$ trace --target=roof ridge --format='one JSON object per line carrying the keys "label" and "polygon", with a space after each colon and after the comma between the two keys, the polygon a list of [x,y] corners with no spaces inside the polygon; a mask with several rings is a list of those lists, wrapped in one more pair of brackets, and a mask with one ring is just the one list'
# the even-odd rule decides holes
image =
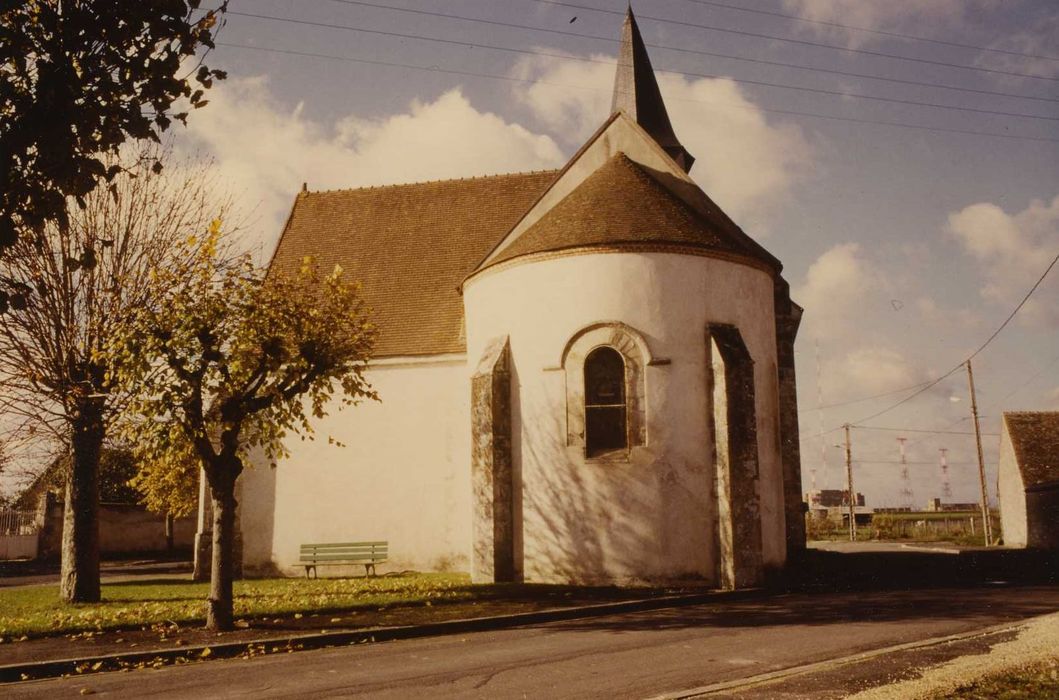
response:
{"label": "roof ridge", "polygon": [[552,174],[558,172],[559,168],[503,173],[497,173],[473,176],[419,181],[400,183],[393,183],[355,187],[313,190],[299,190],[298,196],[349,192],[374,191],[386,189],[442,184],[455,182],[487,180],[534,175]]}
{"label": "roof ridge", "polygon": [[[755,260],[773,273],[778,272],[768,256],[763,259],[755,255],[755,248],[745,245],[746,234],[735,235],[727,230],[728,218],[720,219],[720,228],[714,218],[723,213],[714,204],[715,213],[704,213],[680,196],[654,174],[649,166],[640,163],[623,150],[617,150],[517,238],[478,266],[467,279],[492,267],[504,264],[513,259],[544,252],[555,252],[568,249],[646,243],[683,245],[745,260]],[[630,230],[623,232],[608,226],[603,238],[593,234],[575,241],[565,240],[577,227],[568,221],[564,225],[564,241],[556,241],[554,235],[542,232],[555,227],[554,216],[570,217],[571,208],[591,206],[588,214],[575,213],[575,218],[597,216],[599,208],[595,200],[608,197],[623,181],[639,188],[636,196],[646,198],[642,205],[647,207],[647,200],[664,202],[668,212],[655,212],[659,217],[677,216],[671,231],[665,234],[654,233],[645,237],[643,233]],[[630,212],[616,211],[614,222],[620,229]],[[604,208],[613,206],[600,199]]]}

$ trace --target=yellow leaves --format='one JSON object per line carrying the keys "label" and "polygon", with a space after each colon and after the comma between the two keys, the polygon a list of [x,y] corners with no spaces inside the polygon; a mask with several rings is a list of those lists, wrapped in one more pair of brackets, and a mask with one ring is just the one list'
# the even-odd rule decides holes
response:
{"label": "yellow leaves", "polygon": [[210,648],[209,647],[205,647],[199,654],[200,658],[207,658],[211,656],[212,652]]}

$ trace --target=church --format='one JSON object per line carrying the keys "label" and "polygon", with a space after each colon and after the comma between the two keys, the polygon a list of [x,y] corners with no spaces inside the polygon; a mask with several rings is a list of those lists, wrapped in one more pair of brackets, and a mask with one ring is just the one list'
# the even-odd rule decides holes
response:
{"label": "church", "polygon": [[469,571],[475,581],[616,584],[697,582],[728,589],[756,586],[805,545],[793,348],[802,310],[791,300],[780,262],[739,228],[688,176],[695,160],[674,131],[631,9],[624,24],[610,115],[561,170],[298,194],[271,262],[271,270],[293,269],[311,255],[326,269],[340,263],[349,278],[359,280],[380,335],[366,376],[382,400],[330,413],[316,422],[317,441],[291,440],[288,457],[274,466],[252,458],[238,485],[243,566],[296,574],[300,544],[386,540],[391,560],[379,570]]}

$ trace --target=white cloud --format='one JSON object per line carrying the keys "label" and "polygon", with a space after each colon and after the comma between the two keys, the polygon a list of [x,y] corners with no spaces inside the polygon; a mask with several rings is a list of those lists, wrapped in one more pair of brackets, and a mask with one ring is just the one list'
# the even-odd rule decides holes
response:
{"label": "white cloud", "polygon": [[858,348],[829,363],[828,370],[824,377],[824,389],[829,397],[840,397],[872,395],[915,384],[922,380],[922,373],[917,371],[903,354],[896,349],[872,346]]}
{"label": "white cloud", "polygon": [[[659,83],[676,133],[690,153],[698,159],[690,173],[705,192],[750,233],[759,235],[798,181],[809,171],[813,151],[799,128],[792,125],[770,123],[764,112],[744,96],[736,83],[726,79],[690,80],[674,74],[659,74]],[[513,76],[535,82],[513,88],[515,95],[551,132],[569,135],[572,146],[580,145],[609,115],[614,72],[614,64],[574,62],[550,57],[530,57],[516,64]],[[593,59],[609,62],[608,57],[600,55]]]}
{"label": "white cloud", "polygon": [[215,157],[222,176],[232,184],[245,209],[255,208],[252,236],[270,251],[302,181],[312,189],[343,188],[551,168],[563,163],[563,153],[550,137],[533,133],[494,114],[476,110],[457,87],[430,102],[413,102],[405,113],[370,120],[351,113],[331,126],[306,118],[301,104],[293,110],[283,108],[272,93],[266,78],[232,79],[211,90],[209,106],[192,114],[183,146],[201,149]]}
{"label": "white cloud", "polygon": [[[841,24],[846,26],[893,32],[909,31],[914,34],[921,35],[923,26],[930,25],[952,27],[959,24],[975,6],[992,6],[997,4],[997,0],[784,0],[784,7],[802,17],[816,22]],[[867,32],[851,30],[825,24],[803,25],[815,34],[829,37],[855,49],[870,41],[885,38]]]}
{"label": "white cloud", "polygon": [[794,288],[792,296],[807,312],[807,319],[814,319],[817,323],[834,321],[838,317],[850,315],[859,309],[868,293],[882,286],[882,281],[870,262],[863,257],[859,244],[850,242],[837,245],[824,252],[808,269],[804,283]]}
{"label": "white cloud", "polygon": [[[981,295],[984,300],[1010,306],[1018,302],[1059,251],[1059,195],[1049,203],[1034,199],[1021,213],[1009,214],[993,203],[976,203],[949,215],[946,229],[978,263],[984,278]],[[1023,309],[1024,318],[1032,322],[1059,323],[1059,274],[1053,272]]]}

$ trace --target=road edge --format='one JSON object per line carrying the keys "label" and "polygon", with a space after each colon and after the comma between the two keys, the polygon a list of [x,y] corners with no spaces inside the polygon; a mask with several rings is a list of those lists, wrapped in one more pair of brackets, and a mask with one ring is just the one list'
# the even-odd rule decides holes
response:
{"label": "road edge", "polygon": [[733,591],[718,591],[639,599],[494,616],[461,619],[413,625],[374,627],[205,645],[170,647],[156,650],[37,661],[26,663],[0,665],[0,684],[14,683],[66,676],[80,676],[146,665],[167,665],[262,654],[279,653],[415,638],[498,630],[531,625],[624,613],[683,607],[713,602],[748,599],[776,593],[763,588]]}

